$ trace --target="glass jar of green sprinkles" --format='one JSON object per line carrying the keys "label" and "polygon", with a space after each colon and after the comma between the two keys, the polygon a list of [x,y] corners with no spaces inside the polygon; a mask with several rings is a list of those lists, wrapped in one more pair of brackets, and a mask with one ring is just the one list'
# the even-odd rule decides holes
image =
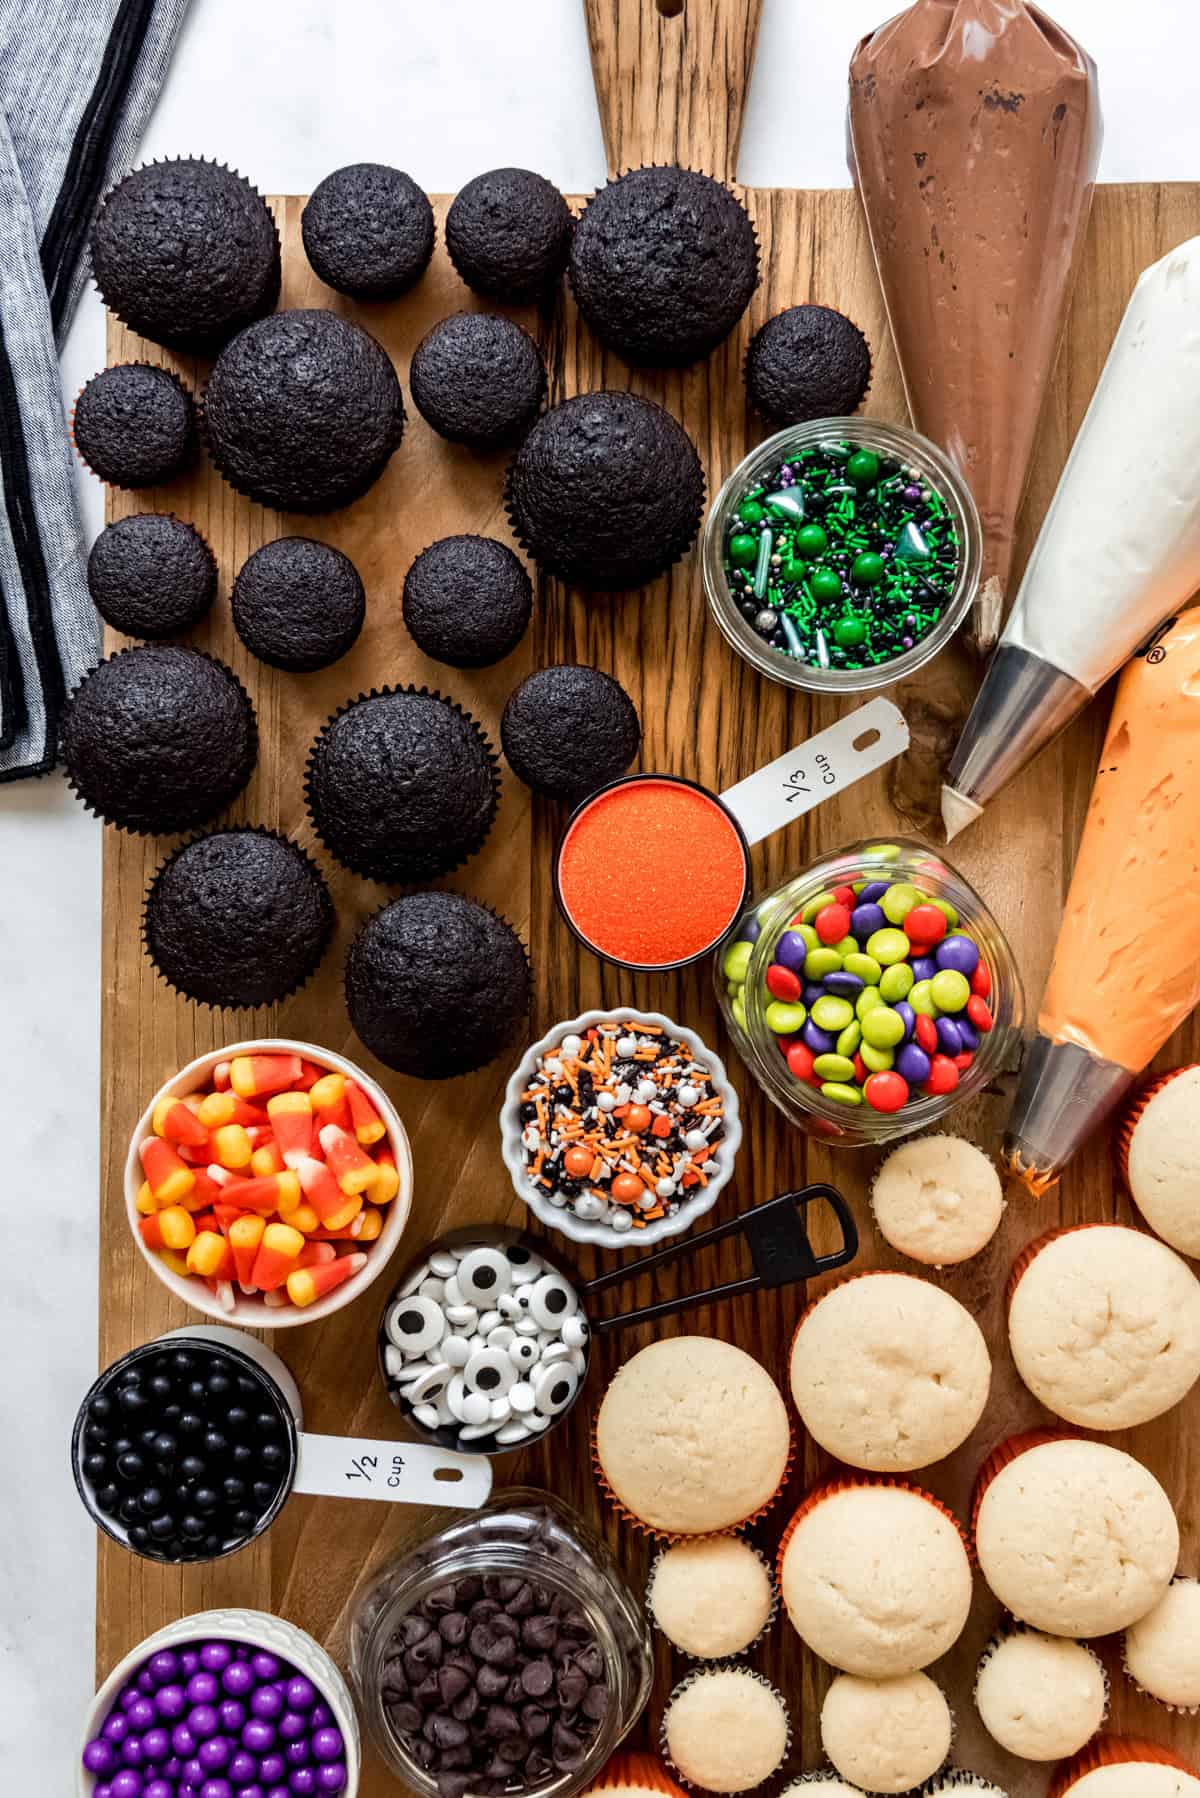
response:
{"label": "glass jar of green sprinkles", "polygon": [[909,839],[890,843],[856,843],[830,853],[751,904],[714,955],[714,977],[722,1011],[736,1048],[760,1086],[790,1121],[814,1136],[841,1146],[873,1146],[943,1124],[953,1110],[989,1089],[1018,1066],[1025,1002],[1020,975],[1006,936],[978,893],[938,852]]}
{"label": "glass jar of green sprinkles", "polygon": [[934,657],[954,635],[972,605],[980,579],[982,536],[977,510],[967,485],[935,444],[911,431],[869,417],[823,419],[787,428],[766,440],[739,464],[720,489],[705,521],[700,549],[709,608],[732,648],[768,678],[799,688],[830,693],[866,693],[904,679]]}

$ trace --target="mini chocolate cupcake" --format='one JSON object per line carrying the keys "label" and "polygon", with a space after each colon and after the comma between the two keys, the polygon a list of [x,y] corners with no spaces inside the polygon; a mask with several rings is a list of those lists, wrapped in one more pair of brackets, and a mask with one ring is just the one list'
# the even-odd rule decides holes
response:
{"label": "mini chocolate cupcake", "polygon": [[218,574],[215,556],[195,527],[168,514],[138,514],[117,520],[99,534],[90,553],[87,568],[88,589],[100,615],[114,629],[134,637],[153,641],[166,639],[191,629],[206,616],[216,595]]}
{"label": "mini chocolate cupcake", "polygon": [[143,929],[146,951],[161,976],[181,995],[212,1007],[229,1008],[277,1003],[296,991],[312,974],[328,947],[334,924],[334,911],[324,879],[309,855],[283,835],[254,827],[215,831],[187,842],[166,858],[147,892]]}
{"label": "mini chocolate cupcake", "polygon": [[517,538],[543,570],[584,588],[619,589],[640,586],[665,572],[691,545],[698,529],[705,496],[704,474],[694,446],[681,425],[661,407],[630,392],[608,391],[575,396],[539,417],[510,464],[506,486],[507,509]]}
{"label": "mini chocolate cupcake", "polygon": [[473,179],[455,197],[445,221],[446,246],[454,266],[467,285],[482,296],[512,304],[535,300],[557,282],[567,264],[573,220],[565,199],[553,184],[533,171],[509,167],[489,171]]}
{"label": "mini chocolate cupcake", "polygon": [[106,368],[91,379],[80,393],[71,422],[75,446],[84,464],[108,485],[131,490],[150,487],[171,479],[190,462],[199,443],[192,400],[181,381],[171,371],[144,363],[128,363]]}
{"label": "mini chocolate cupcake", "polygon": [[106,821],[130,832],[162,834],[193,828],[216,816],[244,789],[257,758],[257,730],[252,704],[234,673],[220,661],[194,649],[160,644],[122,650],[101,662],[85,676],[67,704],[62,724],[62,746],[68,781],[88,809]]}
{"label": "mini chocolate cupcake", "polygon": [[376,689],[352,701],[331,718],[314,741],[306,770],[306,797],[316,832],[332,854],[357,874],[393,884],[430,880],[450,871],[479,850],[491,829],[499,798],[497,760],[487,736],[473,717],[452,701],[423,687]]}
{"label": "mini chocolate cupcake", "polygon": [[269,542],[249,557],[238,573],[232,589],[232,617],[237,632],[250,651],[268,665],[293,672],[310,672],[329,666],[347,652],[359,636],[365,617],[365,595],[361,579],[351,560],[336,548],[306,537],[289,537]]}
{"label": "mini chocolate cupcake", "polygon": [[380,476],[403,435],[405,416],[400,384],[387,353],[366,331],[328,311],[310,309],[281,312],[248,327],[224,349],[214,365],[204,397],[204,427],[216,466],[236,490],[265,505],[305,513],[321,513],[346,505],[366,492]]}
{"label": "mini chocolate cupcake", "polygon": [[442,320],[425,335],[412,357],[409,382],[414,404],[433,429],[448,440],[484,450],[510,445],[523,437],[545,400],[546,372],[539,348],[527,332],[510,320],[487,313],[460,313]]}
{"label": "mini chocolate cupcake", "polygon": [[530,999],[530,971],[524,948],[510,925],[488,909],[457,893],[420,891],[392,902],[366,921],[351,944],[345,968],[345,996],[351,1023],[364,1045],[386,1065],[403,1073],[429,1079],[454,1077],[484,1066],[510,1045],[526,1017]]}
{"label": "mini chocolate cupcake", "polygon": [[805,303],[782,311],[769,318],[752,337],[745,361],[745,381],[751,401],[764,416],[782,425],[853,414],[862,403],[871,381],[872,359],[866,337],[844,314],[825,306]]}
{"label": "mini chocolate cupcake", "polygon": [[90,235],[93,272],[104,303],[135,333],[175,349],[209,356],[242,327],[272,311],[279,297],[281,274],[279,238],[270,209],[250,184],[230,169],[201,159],[185,158],[146,165],[132,172],[107,195]]}
{"label": "mini chocolate cupcake", "polygon": [[358,163],[336,170],[317,184],[301,216],[302,241],[310,263],[322,281],[342,293],[367,301],[396,299],[414,285],[430,263],[435,241],[435,222],[429,198],[408,174],[381,163]]}
{"label": "mini chocolate cupcake", "polygon": [[507,656],[522,638],[529,623],[533,600],[532,584],[524,566],[508,546],[495,539],[465,533],[441,539],[424,550],[412,564],[405,579],[402,602],[404,623],[420,649],[434,659],[460,669],[490,666]]}
{"label": "mini chocolate cupcake", "polygon": [[674,166],[652,166],[632,170],[601,189],[588,204],[574,230],[569,263],[571,284],[580,312],[602,342],[636,364],[675,365],[691,363],[713,350],[735,327],[747,306],[758,282],[758,250],[754,229],[746,210],[725,185],[700,172]]}
{"label": "mini chocolate cupcake", "polygon": [[537,793],[573,804],[625,772],[638,753],[641,736],[639,716],[630,697],[615,679],[595,668],[572,665],[556,665],[535,671],[517,686],[508,699],[501,720],[501,741],[505,756],[520,779]]}

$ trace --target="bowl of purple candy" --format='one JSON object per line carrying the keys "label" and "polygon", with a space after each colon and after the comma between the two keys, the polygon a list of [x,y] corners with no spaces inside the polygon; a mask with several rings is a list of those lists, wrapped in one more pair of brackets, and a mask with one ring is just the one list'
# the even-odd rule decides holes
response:
{"label": "bowl of purple candy", "polygon": [[97,1694],[87,1718],[77,1791],[80,1798],[353,1798],[359,1790],[361,1751],[357,1718],[348,1689],[333,1661],[310,1635],[280,1618],[254,1611],[226,1609],[187,1616],[148,1637],[117,1666]]}

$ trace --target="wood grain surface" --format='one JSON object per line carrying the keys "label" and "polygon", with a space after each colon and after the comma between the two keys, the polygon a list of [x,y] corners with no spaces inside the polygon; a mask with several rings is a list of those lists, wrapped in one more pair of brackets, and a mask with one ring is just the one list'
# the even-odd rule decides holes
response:
{"label": "wood grain surface", "polygon": [[[106,831],[104,866],[100,1365],[189,1317],[135,1256],[124,1217],[121,1172],[130,1131],[149,1093],[181,1064],[210,1045],[279,1030],[359,1057],[393,1095],[413,1138],[417,1191],[401,1260],[442,1229],[481,1219],[525,1220],[500,1161],[496,1113],[514,1055],[465,1080],[425,1084],[391,1074],[368,1057],[350,1031],[339,986],[345,948],[359,921],[391,895],[339,869],[315,842],[301,796],[306,748],[327,714],[353,695],[388,682],[426,682],[474,709],[494,739],[505,696],[530,667],[565,659],[597,664],[627,685],[644,719],[643,767],[690,775],[719,790],[834,719],[843,708],[767,683],[735,657],[707,617],[695,552],[649,589],[623,596],[581,596],[539,577],[534,623],[525,644],[498,668],[468,675],[426,661],[403,630],[398,599],[408,564],[433,538],[464,529],[509,538],[501,497],[503,462],[444,445],[415,414],[382,481],[355,507],[321,520],[281,517],[238,498],[209,467],[149,494],[109,494],[109,518],[152,508],[193,520],[218,553],[222,587],[212,617],[191,639],[228,660],[253,695],[262,729],[259,768],[230,817],[284,828],[315,852],[335,892],[339,934],[315,979],[279,1009],[219,1015],[183,1002],[157,980],[140,947],[144,887],[170,844]],[[555,398],[600,387],[632,387],[666,404],[694,437],[713,491],[764,429],[745,409],[740,367],[750,332],[780,307],[812,298],[841,308],[863,327],[876,353],[868,414],[904,421],[900,383],[858,208],[849,192],[746,192],[762,248],[763,280],[740,330],[706,362],[681,373],[634,372],[591,339],[565,292],[551,308],[513,312],[540,337]],[[848,1194],[860,1220],[863,1266],[897,1264],[872,1230],[866,1196],[876,1157],[817,1146],[787,1125],[728,1051],[706,966],[672,978],[625,978],[581,950],[554,911],[549,859],[563,815],[529,796],[506,770],[500,815],[485,850],[449,883],[502,909],[529,943],[535,971],[534,1035],[588,1005],[650,1004],[697,1028],[729,1060],[748,1128],[721,1216],[810,1179],[831,1179]],[[100,1541],[96,1664],[101,1674],[144,1635],[176,1616],[231,1602],[276,1611],[308,1629],[343,1661],[354,1589],[428,1520],[387,1505],[293,1498],[261,1543],[209,1568],[165,1570]],[[726,175],[733,170],[758,8],[741,0],[692,0],[673,18],[647,0],[585,0],[610,163],[678,158]],[[1047,970],[1108,708],[1102,700],[955,845],[954,858],[1010,933],[1034,1004]],[[1025,508],[1019,558],[1027,555],[1136,276],[1144,265],[1200,228],[1200,186],[1101,188]],[[254,547],[285,533],[319,535],[352,555],[368,588],[368,625],[355,650],[316,676],[285,676],[253,662],[232,631],[227,593],[234,573]],[[895,692],[914,733],[910,756],[762,844],[754,856],[760,889],[802,868],[814,853],[862,836],[931,830],[939,770],[979,675],[956,648]],[[994,1354],[993,1399],[972,1442],[920,1479],[965,1516],[974,1469],[997,1438],[1045,1417],[1019,1384],[1007,1348],[999,1301],[1010,1260],[1031,1237],[1058,1220],[1134,1219],[1128,1201],[1115,1192],[1105,1144],[1097,1141],[1040,1207],[1013,1192],[998,1240],[943,1283],[978,1317]],[[274,1339],[301,1386],[309,1428],[400,1437],[404,1432],[375,1371],[375,1334],[388,1279],[336,1318]],[[456,277],[439,242],[432,269],[410,297],[389,306],[354,306],[320,285],[300,244],[301,199],[273,200],[284,244],[284,305],[324,305],[356,317],[386,345],[406,385],[409,353],[435,319],[477,303]],[[608,1375],[649,1333],[599,1343],[589,1397],[548,1443],[498,1463],[498,1482],[550,1485],[605,1530],[636,1587],[646,1574],[646,1547],[601,1514],[587,1464],[588,1419]],[[979,1580],[971,1623],[959,1647],[934,1669],[957,1714],[956,1762],[996,1779],[1013,1798],[1042,1798],[1048,1773],[1005,1757],[983,1734],[970,1702],[974,1666],[998,1613]],[[1195,1395],[1166,1419],[1114,1439],[1152,1466],[1180,1510],[1184,1569],[1197,1572],[1196,1498],[1200,1490]],[[779,1683],[793,1711],[792,1773],[820,1763],[819,1706],[828,1675],[781,1622],[754,1663]],[[787,1342],[806,1295],[795,1290],[691,1314],[688,1329],[735,1339],[784,1380]],[[1115,1726],[1157,1737],[1200,1759],[1200,1727],[1132,1694],[1108,1645]],[[207,369],[137,340],[110,322],[109,362],[139,358],[173,367],[198,391]],[[790,1492],[758,1537],[770,1549],[802,1487],[825,1469],[821,1453],[805,1443]],[[955,1123],[994,1150],[1007,1096],[996,1093]],[[635,1739],[651,1741],[678,1666],[660,1644],[655,1696]],[[741,1266],[733,1248],[695,1258],[681,1278],[704,1284]],[[399,1790],[368,1746],[362,1798]],[[1200,1033],[1193,1024],[1163,1052],[1162,1065],[1200,1056]],[[629,1285],[630,1302],[650,1296],[645,1278]]]}

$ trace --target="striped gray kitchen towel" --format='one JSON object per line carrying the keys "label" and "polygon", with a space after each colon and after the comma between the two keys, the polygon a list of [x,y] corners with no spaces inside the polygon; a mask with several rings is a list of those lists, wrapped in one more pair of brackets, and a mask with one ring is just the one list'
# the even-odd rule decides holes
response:
{"label": "striped gray kitchen towel", "polygon": [[86,587],[84,547],[74,494],[71,456],[56,354],[84,284],[87,237],[100,199],[128,171],[166,70],[189,0],[0,0],[0,486],[0,782],[43,773],[55,764],[62,703],[99,652],[98,622]]}

